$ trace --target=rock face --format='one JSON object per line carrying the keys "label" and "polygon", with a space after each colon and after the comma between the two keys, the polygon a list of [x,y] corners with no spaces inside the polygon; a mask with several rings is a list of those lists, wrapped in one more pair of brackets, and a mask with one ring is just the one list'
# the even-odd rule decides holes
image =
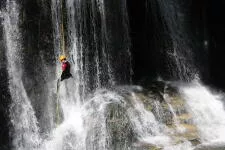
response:
{"label": "rock face", "polygon": [[124,108],[117,104],[109,104],[107,110],[108,110],[106,123],[109,130],[109,132],[112,138],[111,141],[111,145],[113,148],[114,149],[123,149],[130,143],[134,143],[132,142],[136,141],[135,134],[130,123],[130,121],[127,115],[126,116],[125,110]]}
{"label": "rock face", "polygon": [[153,112],[157,119],[158,120],[166,125],[172,132],[168,133],[173,139],[176,142],[173,144],[178,144],[183,142],[187,140],[187,141],[191,141],[192,145],[196,145],[200,144],[200,140],[197,127],[193,124],[192,117],[186,110],[185,101],[181,96],[176,88],[163,82],[154,82],[142,93],[137,93],[138,97],[142,100],[145,105],[145,108],[149,111]]}
{"label": "rock face", "polygon": [[[0,149],[2,150],[6,150],[10,149],[11,141],[10,130],[11,126],[10,122],[9,115],[8,111],[10,103],[11,103],[10,94],[8,87],[8,78],[6,62],[5,50],[3,32],[3,28],[1,25],[3,21],[3,20],[0,15]],[[0,9],[2,4],[4,3],[0,2]]]}
{"label": "rock face", "polygon": [[218,146],[201,146],[195,149],[196,150],[225,150],[225,145],[222,145]]}
{"label": "rock face", "polygon": [[[158,146],[141,141],[139,139],[132,122],[133,116],[129,117],[128,112],[130,108],[134,108],[134,96],[136,97],[135,100],[139,103],[143,104],[145,111],[152,113],[159,124],[163,124],[167,129],[166,134],[170,137],[172,142],[171,144],[175,146],[182,143],[187,142],[191,143],[191,145],[196,146],[200,144],[200,140],[197,127],[193,124],[192,117],[186,110],[185,101],[181,96],[176,88],[171,85],[167,84],[163,82],[154,82],[144,89],[140,90],[127,90],[115,88],[118,94],[124,96],[124,107],[120,104],[110,103],[107,109],[107,127],[111,138],[112,136],[112,144],[117,148],[122,148],[121,145],[134,145],[130,149],[145,150],[158,150],[163,148],[163,146],[158,147]],[[152,131],[152,132],[154,136],[154,131]],[[138,119],[141,120],[141,118]]]}

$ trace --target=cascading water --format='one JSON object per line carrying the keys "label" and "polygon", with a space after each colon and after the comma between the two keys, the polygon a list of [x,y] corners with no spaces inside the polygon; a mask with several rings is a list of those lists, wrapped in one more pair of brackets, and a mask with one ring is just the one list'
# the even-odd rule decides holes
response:
{"label": "cascading water", "polygon": [[212,94],[209,89],[208,89],[200,84],[200,83],[196,82],[188,86],[181,87],[180,89],[183,94],[185,99],[186,99],[188,109],[193,116],[194,122],[198,127],[203,144],[225,144],[225,134],[224,136],[225,128],[225,111],[223,101],[224,96],[220,94]]}
{"label": "cascading water", "polygon": [[[94,120],[93,124],[91,124],[90,116],[96,113],[91,111],[91,106],[88,111],[85,106],[89,104],[83,104],[81,103],[88,100],[84,98],[88,91],[105,86],[113,86],[116,82],[115,76],[119,76],[114,72],[117,70],[116,65],[112,65],[113,54],[115,47],[111,43],[114,39],[111,29],[107,29],[107,23],[106,18],[107,14],[106,9],[106,5],[104,1],[91,1],[91,3],[86,1],[77,1],[69,0],[65,2],[66,6],[65,8],[63,1],[52,0],[52,18],[55,23],[54,30],[56,58],[62,51],[62,37],[65,33],[68,34],[68,46],[66,46],[66,52],[73,64],[72,71],[74,78],[60,84],[59,95],[62,120],[62,124],[56,129],[52,133],[51,139],[44,142],[43,149],[50,149],[110,149],[107,133],[106,124],[98,124],[98,122],[105,122],[106,117],[104,113],[107,108],[102,108],[100,112],[97,112],[98,117]],[[120,34],[127,39],[122,44],[123,46],[118,53],[129,57],[130,55],[128,47],[129,41],[128,33],[126,25],[126,15],[125,11],[126,7],[124,2],[123,2],[117,4],[121,5],[121,16],[122,22],[121,26],[124,31]],[[76,120],[73,116],[78,113],[84,117]],[[64,32],[62,28],[62,24],[66,25],[68,30]],[[98,102],[96,107],[105,107]],[[66,8],[67,16],[63,16],[63,13]],[[67,22],[62,20],[67,17]],[[83,115],[87,114],[87,120]],[[82,141],[79,145],[77,140]],[[77,130],[77,124],[80,125]],[[130,61],[128,65],[130,69]],[[83,133],[77,131],[79,129]],[[61,135],[61,137],[57,137],[57,135]],[[89,25],[90,20],[92,24]],[[89,13],[93,13],[93,16]],[[128,75],[124,75],[125,78]],[[84,123],[87,123],[86,127]],[[127,64],[122,64],[126,66]]]}
{"label": "cascading water", "polygon": [[22,62],[22,56],[21,49],[22,51],[21,40],[21,36],[19,26],[19,12],[20,8],[16,1],[12,0],[6,0],[6,9],[4,13],[4,30],[6,41],[8,67],[9,81],[9,87],[11,95],[13,101],[11,105],[10,112],[11,119],[14,129],[13,142],[15,149],[21,150],[25,150],[34,149],[38,147],[40,143],[39,131],[38,124],[35,114],[30,102],[23,84],[22,79],[21,81],[23,71]]}
{"label": "cascading water", "polygon": [[[223,134],[225,130],[225,112],[222,101],[222,97],[213,94],[206,88],[198,83],[177,86],[181,94],[181,96],[175,92],[170,93],[168,89],[172,89],[166,82],[162,91],[156,86],[150,92],[138,86],[116,86],[122,83],[129,83],[131,70],[129,46],[130,46],[130,40],[128,35],[127,10],[125,1],[85,0],[52,0],[51,5],[52,19],[54,31],[54,49],[56,59],[61,54],[64,48],[67,56],[72,65],[72,70],[73,78],[60,82],[59,91],[56,95],[55,99],[49,96],[47,100],[52,102],[47,103],[49,109],[44,112],[52,114],[55,119],[55,125],[49,125],[38,122],[37,115],[25,88],[22,79],[24,70],[23,65],[23,55],[22,51],[23,45],[20,27],[20,6],[16,0],[6,0],[6,10],[1,10],[0,15],[4,19],[3,23],[5,36],[9,79],[9,85],[12,101],[10,111],[10,115],[13,126],[12,133],[13,143],[13,149],[18,150],[120,150],[141,150],[153,148],[161,148],[167,150],[191,150],[195,149],[197,144],[225,144],[225,138]],[[178,71],[181,80],[189,77],[189,72],[194,72],[186,60],[180,57],[186,57],[179,48],[188,46],[180,41],[177,31],[175,31],[174,9],[171,2],[157,1],[161,12],[165,19],[166,25],[169,29],[170,35],[173,41],[174,53],[175,60],[177,65],[174,70]],[[60,67],[60,63],[55,63],[57,69],[56,73],[59,78]],[[39,131],[46,126],[51,129]],[[49,86],[49,91],[57,90]],[[189,135],[187,129],[194,133]],[[182,29],[178,32],[187,32]],[[58,110],[54,104],[52,103],[57,103]],[[193,119],[188,118],[190,113]],[[198,142],[198,131],[200,140]],[[185,36],[183,40],[189,37]]]}
{"label": "cascading water", "polygon": [[[167,66],[169,69],[169,73],[173,74],[172,75],[172,79],[174,77],[178,78],[182,81],[190,81],[194,79],[198,72],[194,63],[193,42],[191,42],[189,35],[188,21],[189,21],[187,16],[185,16],[187,12],[185,12],[187,2],[172,0],[155,0],[157,1],[147,0],[147,11],[153,11],[153,21],[157,24],[161,25],[161,28],[157,27],[156,35],[157,41],[158,38],[165,40],[159,43],[167,48],[162,47],[161,54],[166,60]],[[162,34],[159,38],[159,33]]]}
{"label": "cascading water", "polygon": [[[129,37],[127,27],[127,19],[126,4],[124,1],[112,3],[102,0],[93,0],[89,2],[85,0],[81,1],[69,0],[66,1],[67,18],[67,22],[69,41],[69,52],[78,68],[74,69],[82,74],[80,78],[83,84],[84,91],[88,91],[92,90],[96,88],[105,87],[116,84],[117,82],[122,81],[126,83],[130,80],[129,69],[131,68],[130,63],[125,62],[119,62],[115,64],[114,62],[117,58],[124,57],[121,60],[125,61],[130,60],[129,43]],[[112,16],[110,9],[118,9],[118,12],[115,13],[116,18],[113,20],[107,20],[107,18]],[[124,74],[121,74],[117,71],[120,71],[120,65],[123,65],[123,69],[128,68],[128,70],[124,70]],[[120,28],[120,32],[114,32],[119,29],[114,29],[114,26],[109,27],[110,23],[112,25],[114,24]],[[122,45],[119,47],[116,45]]]}
{"label": "cascading water", "polygon": [[133,122],[135,131],[138,133],[139,138],[143,140],[144,141],[149,142],[153,144],[160,145],[164,145],[169,143],[170,142],[170,138],[163,133],[165,127],[158,122],[155,118],[154,114],[148,111],[143,107],[145,106],[136,99],[138,99],[134,93],[132,93],[132,96],[134,108],[132,108],[129,110],[127,111],[130,113],[128,113],[131,120]]}

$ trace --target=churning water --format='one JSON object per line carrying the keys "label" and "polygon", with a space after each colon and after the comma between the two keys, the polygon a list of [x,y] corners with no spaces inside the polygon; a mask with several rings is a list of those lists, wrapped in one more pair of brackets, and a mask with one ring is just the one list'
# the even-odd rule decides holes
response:
{"label": "churning water", "polygon": [[[21,35],[19,27],[19,13],[20,8],[15,0],[7,0],[6,5],[6,10],[0,14],[4,19],[4,29],[7,52],[8,69],[9,79],[9,87],[12,99],[12,103],[10,109],[10,115],[13,126],[13,149],[18,150],[120,150],[136,150],[141,145],[154,145],[162,148],[166,150],[190,150],[195,148],[190,142],[185,139],[182,143],[176,143],[170,135],[174,132],[179,132],[180,123],[175,120],[177,128],[171,130],[150,111],[145,108],[143,103],[134,91],[144,92],[142,88],[137,86],[118,87],[114,90],[105,87],[115,85],[117,76],[116,69],[112,63],[113,59],[113,51],[117,48],[113,48],[111,41],[116,41],[112,37],[112,33],[113,29],[108,28],[106,19],[107,13],[105,7],[109,5],[103,0],[91,1],[91,3],[85,3],[87,1],[80,1],[66,0],[66,7],[68,10],[68,22],[69,38],[70,44],[67,52],[75,63],[71,69],[75,77],[60,83],[59,91],[57,94],[59,109],[50,109],[58,112],[49,112],[58,117],[55,122],[55,126],[51,127],[47,133],[40,133],[40,125],[37,120],[35,112],[22,82],[22,77],[23,69],[21,55],[22,48]],[[214,94],[204,86],[197,82],[192,84],[179,86],[180,91],[185,101],[187,111],[193,116],[193,123],[197,126],[202,144],[225,144],[225,112],[223,102],[223,95],[219,94]],[[85,57],[88,51],[88,47],[85,43],[89,35],[82,35],[88,28],[81,28],[81,22],[87,24],[86,12],[82,11],[87,4],[91,6],[93,12],[98,12],[92,16],[93,30],[92,38],[95,42],[94,59]],[[60,1],[52,0],[52,19],[56,26],[54,28],[55,52],[56,58],[60,53],[60,5]],[[122,23],[121,28],[122,38],[128,38],[128,33],[126,23],[126,7],[125,2],[120,2],[120,10]],[[126,56],[130,56],[128,46],[130,41],[123,41],[120,45],[126,45],[119,49],[124,52]],[[162,116],[160,103],[154,102],[158,116]],[[98,18],[101,23],[101,30],[97,29],[95,22]],[[56,63],[58,71],[61,67]],[[170,105],[171,113],[174,106]],[[91,91],[88,95],[86,94]]]}
{"label": "churning water", "polygon": [[200,133],[201,139],[203,143],[215,143],[219,144],[220,143],[224,144],[225,142],[225,118],[224,99],[224,95],[220,94],[212,94],[212,93],[208,88],[201,85],[201,84],[197,82],[188,86],[180,88],[186,100],[187,106],[189,111],[193,116],[194,122],[198,127]]}

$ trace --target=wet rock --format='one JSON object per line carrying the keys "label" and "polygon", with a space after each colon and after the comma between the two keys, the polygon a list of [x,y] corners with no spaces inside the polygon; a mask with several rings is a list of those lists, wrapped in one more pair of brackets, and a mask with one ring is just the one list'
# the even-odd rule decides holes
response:
{"label": "wet rock", "polygon": [[[0,68],[0,150],[6,150],[10,149],[11,141],[11,135],[10,133],[11,129],[11,125],[9,113],[10,103],[11,105],[11,100],[10,91],[8,85],[9,79],[7,69],[5,49],[4,45],[3,30],[2,26],[1,25],[0,27]],[[0,18],[0,26],[1,24],[2,22],[1,17]]]}
{"label": "wet rock", "polygon": [[193,146],[194,145],[198,145],[201,143],[200,140],[197,127],[193,124],[193,117],[187,112],[186,107],[185,101],[179,93],[178,89],[169,84],[164,83],[160,82],[159,83],[155,82],[151,85],[147,87],[149,88],[143,90],[144,92],[135,93],[135,94],[138,98],[138,100],[142,101],[144,105],[146,110],[151,111],[159,122],[161,122],[166,125],[171,130],[169,134],[174,140],[176,145],[177,144],[181,143],[187,140],[191,142]]}
{"label": "wet rock", "polygon": [[111,142],[112,147],[114,147],[114,149],[121,149],[128,148],[126,147],[133,144],[130,144],[137,140],[134,132],[132,128],[132,126],[128,117],[126,114],[125,109],[118,104],[112,103],[107,106],[107,112],[106,114],[107,118],[106,123],[107,129],[112,139],[110,140]]}
{"label": "wet rock", "polygon": [[177,115],[177,119],[181,122],[179,123],[189,124],[193,123],[193,120],[191,115],[187,113],[186,114],[182,114],[178,116]]}
{"label": "wet rock", "polygon": [[196,139],[189,140],[192,144],[193,145],[197,145],[201,144],[201,142],[199,138],[194,138]]}
{"label": "wet rock", "polygon": [[134,145],[134,149],[137,150],[162,150],[162,148],[158,147],[155,145],[147,143],[141,142],[136,143]]}
{"label": "wet rock", "polygon": [[195,150],[225,150],[225,145],[217,145],[209,146],[211,145],[207,145],[205,146],[200,146],[194,149]]}
{"label": "wet rock", "polygon": [[195,125],[187,124],[181,124],[178,126],[174,126],[169,128],[174,128],[174,131],[176,128],[176,132],[170,135],[172,136],[175,141],[175,143],[181,143],[185,141],[186,140],[190,141],[193,144],[191,145],[196,145],[200,144],[200,139],[198,133],[198,131]]}

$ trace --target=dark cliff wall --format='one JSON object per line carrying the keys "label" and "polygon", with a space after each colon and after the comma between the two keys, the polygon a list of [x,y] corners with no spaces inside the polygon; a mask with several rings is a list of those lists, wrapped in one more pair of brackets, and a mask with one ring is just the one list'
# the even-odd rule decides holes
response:
{"label": "dark cliff wall", "polygon": [[[42,117],[44,108],[43,107],[47,101],[47,96],[45,95],[48,91],[47,83],[54,79],[55,73],[55,58],[53,44],[53,35],[51,9],[51,1],[27,0],[18,1],[20,8],[20,26],[22,46],[22,57],[23,67],[23,71],[22,78],[25,88],[35,110],[40,123],[40,124],[48,119]],[[7,67],[6,48],[3,27],[3,16],[0,17],[0,101],[1,99],[0,108],[0,150],[10,149],[11,141],[10,132],[13,132],[11,127],[9,115],[10,106],[11,102],[10,97],[10,93],[8,87],[8,76]],[[0,6],[2,13],[5,9],[6,0],[0,2]],[[47,130],[42,128],[41,128],[41,130]],[[37,97],[37,92],[39,94]]]}
{"label": "dark cliff wall", "polygon": [[[160,76],[167,80],[176,80],[180,78],[173,74],[174,59],[166,53],[170,53],[170,49],[173,47],[172,42],[175,39],[185,39],[188,46],[191,50],[193,54],[191,59],[185,54],[189,50],[184,47],[180,47],[178,51],[187,57],[187,63],[192,64],[197,68],[190,71],[194,72],[198,69],[201,77],[208,79],[209,74],[208,65],[208,50],[204,46],[204,40],[207,35],[206,14],[206,9],[208,1],[175,1],[171,0],[170,2],[176,6],[173,8],[179,7],[183,14],[177,14],[180,13],[175,11],[173,13],[175,22],[170,22],[175,24],[177,19],[177,30],[182,27],[185,33],[180,33],[177,31],[178,35],[174,37],[173,36],[169,29],[168,23],[165,18],[160,11],[159,1],[155,0],[140,0],[142,1],[129,0],[128,2],[127,0],[128,6],[130,25],[130,33],[132,40],[132,51],[134,63],[134,74],[133,78],[135,82],[146,78],[150,78],[154,79],[159,76]],[[183,17],[179,18],[178,19],[179,15],[183,15]],[[184,24],[179,24],[178,20],[179,21]],[[182,36],[186,36],[185,38]]]}
{"label": "dark cliff wall", "polygon": [[[0,149],[3,150],[7,150],[9,149],[11,144],[10,129],[11,124],[10,123],[9,112],[10,102],[11,102],[9,89],[8,88],[8,83],[7,64],[6,56],[5,51],[3,28],[4,27],[0,26]],[[3,21],[0,17],[0,25]]]}
{"label": "dark cliff wall", "polygon": [[224,21],[225,15],[225,8],[224,10],[225,5],[225,1],[221,0],[215,0],[213,1],[211,0],[207,8],[207,23],[209,35],[208,37],[209,41],[209,48],[210,52],[209,54],[210,62],[209,60],[210,66],[209,65],[210,71],[210,80],[209,82],[221,88],[225,89],[225,61],[224,56],[225,58],[225,25]]}
{"label": "dark cliff wall", "polygon": [[[194,55],[193,56],[192,62],[198,71],[201,79],[206,83],[214,85],[218,87],[225,88],[225,82],[224,78],[225,74],[224,67],[225,65],[224,52],[225,44],[224,46],[225,37],[224,10],[225,2],[221,0],[203,0],[191,1],[185,0],[187,1],[174,1],[175,4],[185,10],[184,18],[186,22],[185,24],[188,34],[188,41]],[[143,0],[139,1],[131,0],[127,0],[128,6],[130,26],[130,34],[132,41],[132,45],[131,49],[133,56],[133,65],[134,73],[133,80],[136,82],[147,79],[154,79],[158,76],[160,76],[167,80],[177,80],[171,73],[171,68],[167,62],[168,56],[163,53],[160,49],[166,49],[171,47],[169,32],[167,29],[163,28],[165,18],[160,18],[160,14],[157,0]]]}
{"label": "dark cliff wall", "polygon": [[51,11],[51,1],[29,0],[20,1],[21,11],[21,24],[20,28],[22,33],[23,49],[23,74],[22,78],[25,88],[30,99],[37,116],[41,128],[41,130],[46,130],[49,128],[41,123],[46,124],[48,121],[47,115],[44,114],[46,109],[49,97],[47,95],[49,91],[48,83],[52,82],[55,78],[55,54],[54,50],[53,29]]}

